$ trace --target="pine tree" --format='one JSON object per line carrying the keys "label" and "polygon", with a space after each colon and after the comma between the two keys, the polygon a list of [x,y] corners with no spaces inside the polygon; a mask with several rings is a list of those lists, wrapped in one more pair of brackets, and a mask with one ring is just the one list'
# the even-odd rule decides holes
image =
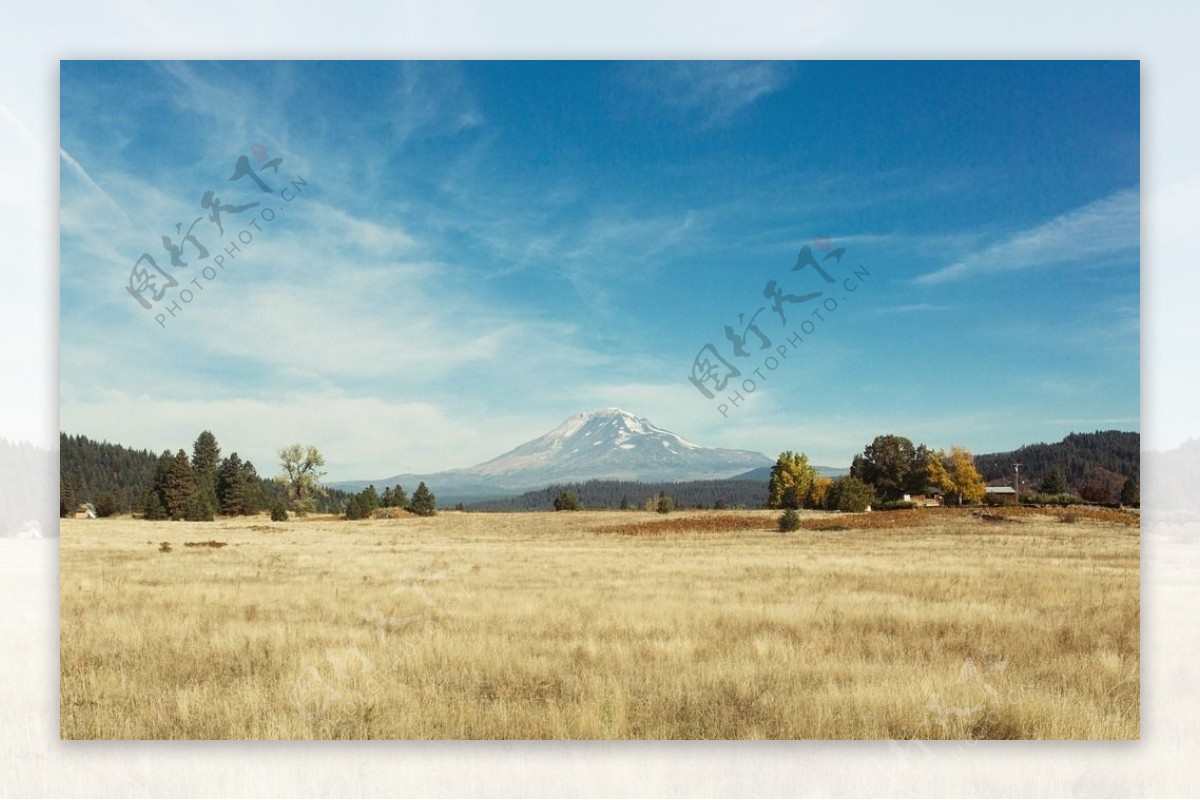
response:
{"label": "pine tree", "polygon": [[409,500],[402,486],[397,484],[392,493],[392,503],[394,507],[405,509],[409,504]]}
{"label": "pine tree", "polygon": [[848,475],[834,481],[829,490],[827,505],[832,509],[847,512],[858,512],[865,511],[872,502],[876,494],[875,488],[871,485],[852,475]]}
{"label": "pine tree", "polygon": [[255,515],[267,507],[267,500],[264,488],[263,481],[258,474],[252,462],[246,460],[242,465],[242,513],[248,515]]}
{"label": "pine tree", "polygon": [[411,512],[420,516],[433,516],[436,512],[436,499],[434,494],[427,488],[425,483],[421,482],[418,487],[413,496],[411,505],[409,509]]}
{"label": "pine tree", "polygon": [[1042,493],[1058,495],[1066,493],[1067,489],[1063,472],[1060,467],[1054,466],[1048,475],[1041,481],[1040,490]]}
{"label": "pine tree", "polygon": [[243,473],[243,463],[235,451],[222,461],[218,470],[217,485],[218,508],[221,514],[229,516],[240,515],[246,513],[244,504],[245,496],[245,477]]}
{"label": "pine tree", "polygon": [[220,448],[214,435],[210,431],[206,430],[200,433],[193,445],[192,465],[196,478],[198,492],[202,501],[214,510],[219,504],[217,488],[218,472],[220,464]]}
{"label": "pine tree", "polygon": [[1120,494],[1120,504],[1124,506],[1135,506],[1140,505],[1140,493],[1138,483],[1132,478],[1127,478],[1122,487]]}
{"label": "pine tree", "polygon": [[366,516],[370,516],[376,510],[381,507],[380,499],[377,491],[372,484],[362,491],[361,495],[363,507]]}
{"label": "pine tree", "polygon": [[60,474],[60,518],[65,518],[70,515],[74,505],[73,492],[64,475]]}
{"label": "pine tree", "polygon": [[195,505],[199,497],[199,493],[195,474],[185,451],[180,449],[170,462],[161,493],[163,503],[169,517],[176,520],[185,518]]}

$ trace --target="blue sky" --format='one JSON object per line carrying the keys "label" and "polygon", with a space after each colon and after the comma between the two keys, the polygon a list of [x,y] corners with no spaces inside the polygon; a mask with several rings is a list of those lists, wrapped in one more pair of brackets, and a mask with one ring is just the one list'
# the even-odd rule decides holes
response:
{"label": "blue sky", "polygon": [[[61,429],[153,450],[186,447],[204,428],[269,474],[277,448],[295,440],[324,451],[331,481],[464,466],[496,455],[587,409],[617,405],[707,446],[806,451],[817,464],[843,465],[879,432],[982,453],[1095,429],[1139,430],[1139,68],[1137,62],[64,62],[61,67]],[[127,291],[131,268],[145,252],[179,282],[147,311]],[[709,400],[688,379],[698,352],[708,343],[743,373]],[[839,304],[769,373],[762,362],[827,298]],[[723,329],[765,307],[756,319],[771,348],[749,334],[746,359],[735,356]],[[784,306],[792,325],[784,327],[762,294],[769,280],[797,296],[822,290],[821,299]],[[194,230],[209,258],[186,245],[175,268],[161,238],[199,218]],[[842,260],[823,262],[836,283],[791,268],[805,245],[819,257],[844,247]],[[201,273],[243,229],[252,237],[211,281]],[[200,201],[211,188],[223,204],[260,206],[223,213],[221,236]],[[718,409],[757,366],[765,374],[734,408]],[[242,155],[272,192],[230,177]],[[191,300],[161,326],[155,319],[195,279]],[[870,272],[850,295],[843,284],[860,264]]]}

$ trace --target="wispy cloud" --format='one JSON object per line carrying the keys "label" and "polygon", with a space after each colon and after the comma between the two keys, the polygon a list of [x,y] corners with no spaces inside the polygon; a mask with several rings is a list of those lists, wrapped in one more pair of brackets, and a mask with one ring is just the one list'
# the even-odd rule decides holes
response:
{"label": "wispy cloud", "polygon": [[972,276],[1018,271],[1083,259],[1104,257],[1137,249],[1139,245],[1139,189],[1132,188],[1119,191],[1029,229],[1015,233],[981,250],[972,253],[941,269],[918,276],[913,281],[920,285],[932,285]]}
{"label": "wispy cloud", "polygon": [[948,310],[949,307],[927,303],[914,303],[887,307],[873,307],[868,312],[877,316],[896,314],[930,312],[934,312]]}
{"label": "wispy cloud", "polygon": [[744,109],[752,105],[761,98],[784,87],[789,81],[791,66],[783,62],[748,62],[722,61],[710,62],[680,61],[645,66],[636,73],[635,84],[654,92],[666,103],[697,119],[703,128],[717,127],[727,124]]}
{"label": "wispy cloud", "polygon": [[461,65],[448,62],[405,62],[399,66],[400,74],[391,99],[391,121],[394,137],[391,145],[399,147],[410,141],[433,136],[449,136],[483,125],[486,120],[468,85]]}

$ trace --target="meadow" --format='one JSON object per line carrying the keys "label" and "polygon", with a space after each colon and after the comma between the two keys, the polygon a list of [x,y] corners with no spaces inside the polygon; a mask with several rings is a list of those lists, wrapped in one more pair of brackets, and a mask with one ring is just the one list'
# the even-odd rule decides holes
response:
{"label": "meadow", "polygon": [[318,516],[273,523],[263,517],[202,523],[64,519],[61,534],[61,736],[66,739],[1135,739],[1139,737],[1139,527],[1137,515],[1118,511],[934,510],[853,515],[803,512],[803,529],[785,534],[773,530],[777,512],[689,511],[664,515],[642,512],[457,513],[351,522]]}

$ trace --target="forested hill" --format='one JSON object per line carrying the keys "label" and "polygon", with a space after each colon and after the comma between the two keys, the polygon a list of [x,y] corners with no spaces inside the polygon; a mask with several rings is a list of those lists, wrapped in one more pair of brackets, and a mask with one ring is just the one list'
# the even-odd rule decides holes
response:
{"label": "forested hill", "polygon": [[95,441],[85,436],[60,433],[60,501],[70,510],[83,503],[97,504],[102,495],[113,495],[119,512],[127,513],[134,509],[140,509],[143,495],[153,480],[158,456],[146,450],[135,450],[121,445]]}
{"label": "forested hill", "polygon": [[996,481],[1013,476],[1013,463],[1021,463],[1022,485],[1034,486],[1049,476],[1055,466],[1061,470],[1068,486],[1077,487],[1086,482],[1095,471],[1105,470],[1140,483],[1140,433],[1110,430],[1091,433],[1072,433],[1056,444],[1030,444],[1013,451],[975,456],[975,464],[986,481]]}
{"label": "forested hill", "polygon": [[762,508],[767,502],[767,482],[750,480],[712,480],[653,483],[611,480],[594,480],[581,483],[567,483],[527,492],[514,497],[470,503],[467,508],[474,511],[523,511],[552,509],[555,497],[561,492],[575,493],[584,508],[595,509],[640,508],[648,499],[656,497],[662,492],[671,497],[679,508],[712,508],[719,503],[722,507]]}

